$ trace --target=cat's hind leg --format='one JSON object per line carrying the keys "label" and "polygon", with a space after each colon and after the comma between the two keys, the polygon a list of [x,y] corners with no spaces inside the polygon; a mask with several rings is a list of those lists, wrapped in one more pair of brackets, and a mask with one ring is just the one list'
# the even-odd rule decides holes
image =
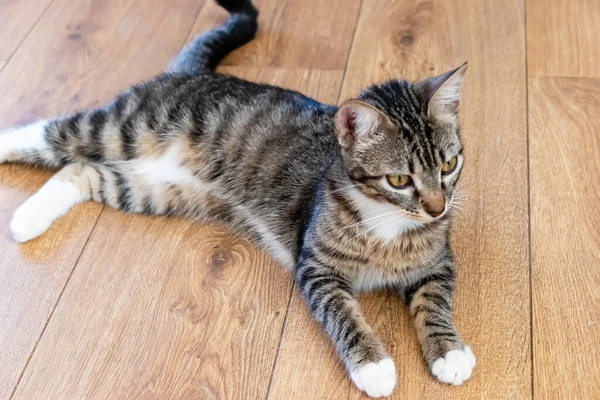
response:
{"label": "cat's hind leg", "polygon": [[141,160],[100,164],[96,163],[75,163],[67,165],[49,180],[44,186],[16,210],[11,225],[14,238],[20,242],[31,240],[45,232],[55,220],[64,214],[76,204],[87,200],[91,200],[109,205],[113,208],[127,212],[160,215],[170,215],[189,216],[198,219],[206,219],[217,215],[223,219],[223,206],[212,204],[210,188],[195,180],[192,175],[182,168],[166,164],[164,159],[150,161]]}
{"label": "cat's hind leg", "polygon": [[159,96],[145,86],[142,88],[128,91],[119,96],[116,101],[104,108],[78,112],[65,117],[41,121],[28,125],[0,131],[0,162],[19,162],[55,168],[60,168],[72,163],[100,163],[131,160],[156,152],[162,143],[174,132],[181,133],[183,123],[177,119],[171,121],[159,107]]}
{"label": "cat's hind leg", "polygon": [[100,177],[98,172],[94,167],[82,164],[69,164],[56,174],[37,192],[23,203],[15,212],[10,227],[14,238],[20,242],[25,242],[35,238],[45,232],[57,218],[63,215],[76,204],[90,199],[93,193],[99,191],[100,185]]}
{"label": "cat's hind leg", "polygon": [[129,177],[128,170],[132,167],[127,163],[106,164],[88,163],[73,163],[64,167],[16,210],[10,225],[13,236],[18,242],[25,242],[33,239],[44,233],[54,221],[63,215],[75,205],[83,201],[92,200],[109,205],[114,208],[132,212],[144,212],[141,208],[142,198],[141,193],[148,194],[146,190],[136,187],[134,180]]}
{"label": "cat's hind leg", "polygon": [[[121,150],[120,123],[112,121],[115,117],[110,117],[109,113],[115,113],[114,106],[105,109],[100,109],[76,113],[66,117],[40,121],[27,125],[0,131],[0,163],[9,162],[18,162],[55,168],[59,168],[73,163],[103,162],[111,159],[116,160],[124,158]],[[138,131],[132,130],[132,135]]]}
{"label": "cat's hind leg", "polygon": [[35,164],[44,164],[49,165],[54,164],[54,156],[50,144],[46,139],[46,128],[49,121],[37,121],[39,122],[24,126],[10,129],[0,132],[0,163],[15,161],[20,161]]}

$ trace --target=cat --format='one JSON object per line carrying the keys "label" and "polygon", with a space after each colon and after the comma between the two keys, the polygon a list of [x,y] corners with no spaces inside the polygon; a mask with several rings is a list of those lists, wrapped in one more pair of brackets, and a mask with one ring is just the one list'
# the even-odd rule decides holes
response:
{"label": "cat", "polygon": [[411,313],[422,352],[432,375],[442,382],[458,385],[470,377],[476,362],[472,350],[463,342],[451,319],[451,303],[454,281],[454,265],[449,240],[452,217],[461,198],[457,183],[464,163],[458,120],[461,88],[467,65],[417,83],[396,79],[373,85],[340,106],[327,105],[290,90],[216,73],[214,69],[228,53],[255,38],[258,12],[249,0],[216,0],[231,14],[226,24],[202,34],[178,55],[166,73],[126,90],[109,106],[0,132],[0,162],[21,162],[61,169],[16,211],[10,225],[14,238],[21,243],[43,234],[54,221],[79,202],[93,200],[127,212],[190,217],[202,222],[215,222],[251,239],[291,271],[313,315],[329,335],[354,384],[373,398],[390,395],[396,383],[396,368],[383,343],[364,319],[355,295],[361,290],[392,289],[405,301]]}

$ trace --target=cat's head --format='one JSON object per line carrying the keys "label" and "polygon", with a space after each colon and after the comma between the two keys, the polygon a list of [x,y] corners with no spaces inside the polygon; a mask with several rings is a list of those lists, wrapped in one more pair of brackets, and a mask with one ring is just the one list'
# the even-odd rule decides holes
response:
{"label": "cat's head", "polygon": [[450,72],[415,83],[399,80],[393,80],[367,88],[357,99],[348,101],[341,106],[335,117],[337,136],[341,145],[346,169],[353,184],[356,200],[363,208],[380,207],[381,211],[389,210],[392,215],[395,210],[406,220],[412,221],[417,225],[443,218],[451,207],[457,182],[464,162],[457,115],[460,103],[460,91],[467,65],[466,64]]}

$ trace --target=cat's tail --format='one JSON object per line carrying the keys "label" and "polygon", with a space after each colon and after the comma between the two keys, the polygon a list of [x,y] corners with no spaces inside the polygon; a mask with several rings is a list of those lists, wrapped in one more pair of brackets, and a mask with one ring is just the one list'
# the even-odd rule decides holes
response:
{"label": "cat's tail", "polygon": [[216,0],[218,4],[224,8],[230,13],[230,17],[225,24],[204,33],[195,38],[173,61],[168,72],[183,73],[194,75],[215,69],[221,60],[230,52],[252,40],[256,34],[258,12],[249,0]]}

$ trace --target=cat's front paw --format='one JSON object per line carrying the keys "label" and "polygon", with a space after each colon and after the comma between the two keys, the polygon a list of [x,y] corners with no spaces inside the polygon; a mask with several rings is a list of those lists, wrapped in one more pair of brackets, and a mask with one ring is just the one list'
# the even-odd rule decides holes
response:
{"label": "cat's front paw", "polygon": [[449,351],[444,356],[437,359],[431,364],[431,373],[438,381],[454,385],[461,385],[465,380],[469,379],[476,364],[475,356],[469,346],[465,346],[464,349],[457,349]]}
{"label": "cat's front paw", "polygon": [[17,209],[10,224],[10,228],[13,234],[13,238],[20,243],[26,242],[35,238],[45,232],[50,226],[52,222],[44,211],[44,205],[37,202],[31,198]]}
{"label": "cat's front paw", "polygon": [[355,384],[359,389],[364,391],[371,397],[376,397],[389,396],[392,392],[396,384],[396,372],[394,363],[391,358],[386,358],[376,362],[372,362],[358,368],[351,372],[351,378]]}

